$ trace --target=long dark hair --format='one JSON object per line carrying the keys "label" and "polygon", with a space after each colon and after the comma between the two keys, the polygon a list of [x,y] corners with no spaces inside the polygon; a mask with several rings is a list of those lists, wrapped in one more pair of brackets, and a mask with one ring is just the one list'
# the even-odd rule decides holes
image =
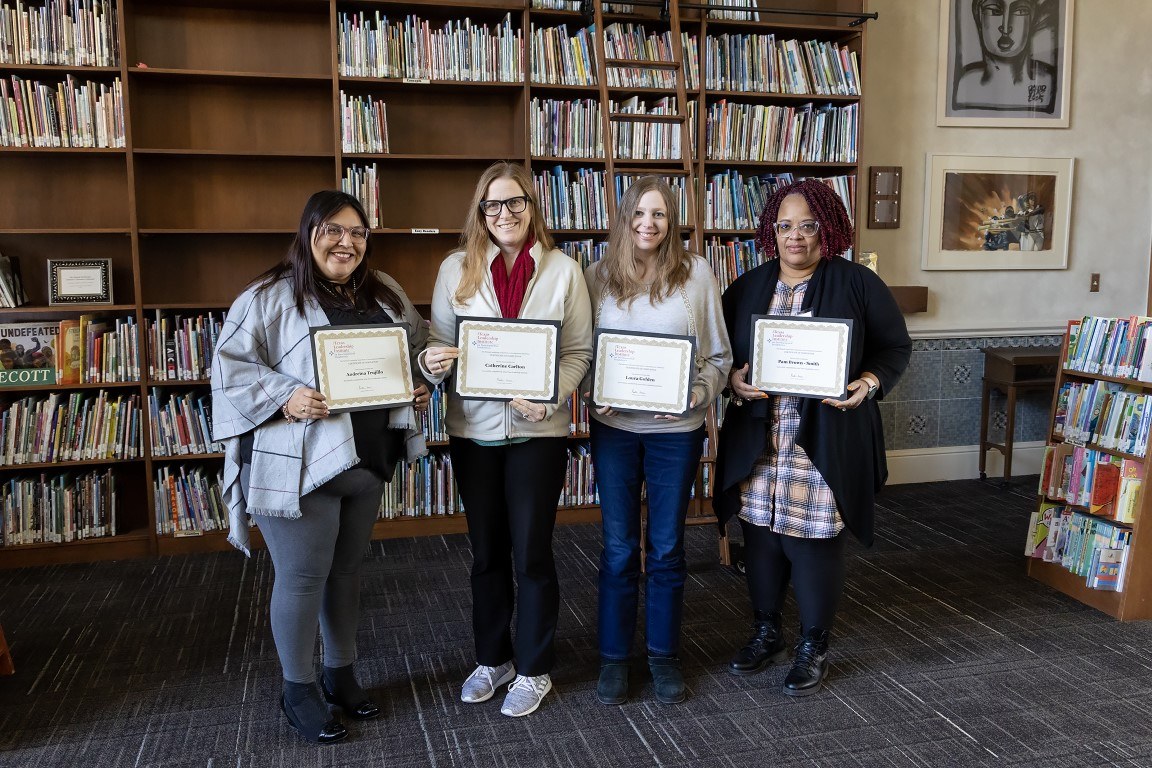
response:
{"label": "long dark hair", "polygon": [[[368,227],[368,217],[360,201],[352,195],[337,190],[324,190],[315,193],[309,198],[302,212],[297,232],[286,254],[279,263],[254,279],[251,284],[263,289],[285,276],[292,282],[293,293],[298,311],[303,315],[305,300],[311,299],[323,304],[332,304],[331,299],[318,290],[318,280],[324,279],[315,266],[312,251],[312,242],[320,236],[319,228],[346,207],[353,208],[363,226]],[[373,237],[369,236],[365,243],[364,257],[349,279],[356,285],[356,297],[365,301],[370,299],[383,304],[394,312],[402,312],[403,302],[393,289],[381,282],[369,265],[372,252]]]}
{"label": "long dark hair", "polygon": [[783,200],[790,195],[800,195],[807,203],[819,225],[818,233],[822,257],[829,260],[842,255],[853,245],[854,228],[842,201],[834,190],[819,179],[809,179],[791,183],[780,188],[769,198],[761,215],[755,239],[757,244],[768,259],[779,258],[776,235],[773,225],[776,221]]}

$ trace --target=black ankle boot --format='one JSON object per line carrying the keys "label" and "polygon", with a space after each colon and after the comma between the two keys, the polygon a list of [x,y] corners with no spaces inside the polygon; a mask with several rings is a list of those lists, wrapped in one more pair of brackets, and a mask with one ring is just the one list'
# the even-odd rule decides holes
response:
{"label": "black ankle boot", "polygon": [[675,704],[683,702],[687,696],[679,658],[666,656],[654,656],[650,655],[648,661],[653,680],[654,693],[657,700],[664,704]]}
{"label": "black ankle boot", "polygon": [[281,700],[281,708],[292,727],[306,740],[312,743],[329,744],[343,739],[349,734],[338,719],[332,717],[320,696],[314,683],[296,683],[285,680],[283,694]]}
{"label": "black ankle boot", "polygon": [[739,650],[733,659],[729,662],[728,669],[730,673],[741,676],[754,674],[761,671],[769,662],[782,660],[786,655],[786,646],[781,633],[781,618],[779,612],[767,613],[756,611],[751,637],[745,646]]}
{"label": "black ankle boot", "polygon": [[619,705],[627,702],[629,664],[628,660],[616,660],[602,659],[596,691],[596,696],[599,702],[608,705]]}
{"label": "black ankle boot", "polygon": [[356,680],[353,671],[353,665],[350,664],[340,668],[322,667],[321,684],[326,701],[341,708],[345,715],[357,720],[368,720],[376,717],[381,713],[378,705],[369,698]]}
{"label": "black ankle boot", "polygon": [[797,643],[793,665],[785,679],[783,690],[785,694],[795,696],[805,696],[817,693],[820,689],[828,671],[828,661],[829,629],[812,628],[806,631]]}

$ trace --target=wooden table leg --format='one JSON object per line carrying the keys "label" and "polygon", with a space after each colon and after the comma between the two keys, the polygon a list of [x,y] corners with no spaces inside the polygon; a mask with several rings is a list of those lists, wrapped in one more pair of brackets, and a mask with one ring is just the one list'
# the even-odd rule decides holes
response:
{"label": "wooden table leg", "polygon": [[988,441],[989,412],[990,392],[991,384],[985,380],[982,385],[982,397],[980,417],[979,450],[979,475],[980,479],[986,479],[986,467],[987,451],[989,450]]}
{"label": "wooden table leg", "polygon": [[0,675],[11,675],[15,673],[14,663],[4,636],[2,627],[0,627]]}
{"label": "wooden table leg", "polygon": [[1015,419],[1015,413],[1018,389],[1010,384],[1007,388],[1007,406],[1004,442],[1004,483],[1008,482],[1011,474]]}

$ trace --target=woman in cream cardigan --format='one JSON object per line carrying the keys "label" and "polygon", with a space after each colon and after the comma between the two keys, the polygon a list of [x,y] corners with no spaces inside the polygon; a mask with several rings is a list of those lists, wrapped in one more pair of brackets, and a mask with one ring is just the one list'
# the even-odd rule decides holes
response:
{"label": "woman in cream cardigan", "polygon": [[[507,401],[449,399],[446,423],[454,472],[465,510],[474,561],[471,575],[476,668],[462,686],[461,700],[473,704],[490,699],[500,686],[512,682],[500,712],[511,717],[533,713],[549,690],[560,598],[551,543],[557,506],[566,475],[570,410],[565,398],[576,390],[590,363],[592,326],[587,289],[578,264],[554,247],[540,211],[531,177],[521,164],[498,163],[485,170],[477,184],[457,252],[450,254],[441,265],[433,294],[430,341],[421,363],[430,382],[446,377],[460,351],[453,346],[458,316],[561,321],[557,402],[541,403],[518,398]],[[514,609],[516,617],[514,639],[511,625]]]}

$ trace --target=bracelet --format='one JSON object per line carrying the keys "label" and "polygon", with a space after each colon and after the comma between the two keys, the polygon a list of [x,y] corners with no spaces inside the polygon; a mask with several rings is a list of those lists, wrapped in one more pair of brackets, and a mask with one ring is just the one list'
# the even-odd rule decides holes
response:
{"label": "bracelet", "polygon": [[287,402],[281,407],[281,411],[285,418],[289,423],[296,423],[300,421],[300,419],[291,414]]}

